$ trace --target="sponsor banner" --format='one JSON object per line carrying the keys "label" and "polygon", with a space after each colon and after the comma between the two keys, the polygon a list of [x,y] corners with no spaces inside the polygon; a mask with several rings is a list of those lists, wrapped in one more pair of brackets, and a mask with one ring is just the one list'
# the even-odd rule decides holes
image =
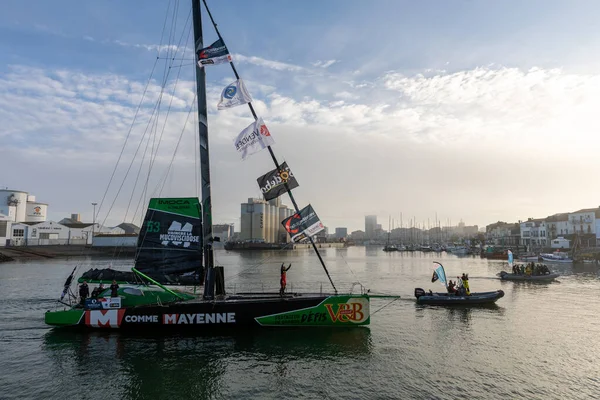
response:
{"label": "sponsor banner", "polygon": [[221,110],[245,104],[250,103],[252,99],[249,93],[246,88],[242,79],[238,79],[238,80],[232,83],[225,87],[221,94],[221,98],[217,106],[218,110]]}
{"label": "sponsor banner", "polygon": [[275,143],[268,129],[261,118],[259,118],[252,123],[241,132],[235,140],[234,144],[238,152],[241,153],[242,158],[244,161],[247,157],[260,151]]}
{"label": "sponsor banner", "polygon": [[198,60],[198,66],[202,68],[206,65],[214,65],[226,63],[232,61],[232,59],[223,41],[220,39],[213,43],[209,46],[201,49],[197,52]]}
{"label": "sponsor banner", "polygon": [[90,310],[111,309],[117,309],[121,308],[121,297],[110,297],[108,298],[89,298],[85,300],[85,308]]}
{"label": "sponsor banner", "polygon": [[282,221],[282,224],[291,237],[292,242],[297,242],[314,235],[324,229],[324,227],[310,204],[297,213]]}
{"label": "sponsor banner", "polygon": [[256,318],[256,321],[263,326],[324,326],[339,325],[343,326],[356,325],[367,325],[370,321],[370,305],[368,296],[342,296],[330,296],[317,306],[304,309],[265,316]]}
{"label": "sponsor banner", "polygon": [[290,190],[299,186],[299,185],[292,172],[285,161],[279,168],[273,170],[258,178],[257,181],[260,189],[263,194],[265,200],[269,200],[274,199],[286,192],[285,182]]}
{"label": "sponsor banner", "polygon": [[202,264],[202,226],[200,214],[201,210],[198,198],[152,198],[150,202],[138,239],[138,250],[135,263],[136,268],[142,272],[153,274],[179,274],[198,270]]}

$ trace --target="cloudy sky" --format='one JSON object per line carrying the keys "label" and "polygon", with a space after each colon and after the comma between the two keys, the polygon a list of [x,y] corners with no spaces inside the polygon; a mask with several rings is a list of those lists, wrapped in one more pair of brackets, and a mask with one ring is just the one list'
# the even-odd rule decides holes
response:
{"label": "cloudy sky", "polygon": [[[288,162],[301,185],[295,192],[300,206],[311,203],[326,226],[364,229],[364,215],[376,213],[386,229],[389,216],[433,224],[436,213],[443,222],[485,225],[499,220],[512,221],[600,205],[598,116],[600,108],[600,3],[593,1],[341,1],[254,1],[211,1],[212,10],[240,72],[276,142],[274,149],[279,158]],[[196,195],[194,88],[188,1],[7,1],[0,16],[0,185],[30,192],[49,205],[49,217],[56,220],[78,211],[85,220],[92,220],[92,202],[103,203],[98,216],[110,224],[139,218],[148,195]],[[266,151],[241,162],[232,141],[251,120],[247,107],[216,111],[220,90],[234,79],[228,65],[207,67],[214,222],[239,224],[240,202],[261,195],[255,179],[273,167]],[[205,44],[217,39],[205,18]]]}

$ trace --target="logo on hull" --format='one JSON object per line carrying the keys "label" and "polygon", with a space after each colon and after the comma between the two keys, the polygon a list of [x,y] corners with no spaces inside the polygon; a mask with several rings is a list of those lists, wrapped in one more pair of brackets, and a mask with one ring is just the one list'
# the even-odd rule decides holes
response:
{"label": "logo on hull", "polygon": [[85,323],[87,326],[99,328],[118,328],[121,324],[125,311],[124,309],[115,309],[111,310],[87,310],[85,313]]}

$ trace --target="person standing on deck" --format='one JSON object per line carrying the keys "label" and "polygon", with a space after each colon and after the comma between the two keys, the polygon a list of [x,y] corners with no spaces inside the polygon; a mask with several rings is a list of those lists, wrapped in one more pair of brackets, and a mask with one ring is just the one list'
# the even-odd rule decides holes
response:
{"label": "person standing on deck", "polygon": [[285,263],[282,263],[280,273],[281,274],[280,281],[280,296],[283,296],[284,293],[286,288],[287,281],[286,276],[286,272],[291,268],[291,264],[286,268],[284,264]]}
{"label": "person standing on deck", "polygon": [[82,305],[85,304],[85,300],[89,295],[89,288],[86,281],[82,281],[84,282],[80,285],[79,291],[80,299]]}
{"label": "person standing on deck", "polygon": [[113,280],[111,285],[110,287],[111,293],[111,297],[118,297],[118,290],[119,286],[116,281],[117,280]]}

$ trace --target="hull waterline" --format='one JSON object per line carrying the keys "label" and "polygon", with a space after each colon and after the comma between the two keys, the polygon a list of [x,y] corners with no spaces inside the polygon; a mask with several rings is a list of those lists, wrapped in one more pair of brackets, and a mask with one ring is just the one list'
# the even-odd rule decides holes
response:
{"label": "hull waterline", "polygon": [[327,326],[346,327],[366,325],[370,323],[369,297],[365,295],[334,295],[306,294],[288,295],[281,297],[277,294],[271,295],[262,293],[239,296],[230,296],[225,300],[190,300],[161,305],[154,304],[141,306],[110,309],[88,309],[76,308],[57,311],[48,311],[45,316],[46,323],[52,326],[88,329],[104,329],[108,328],[125,330],[156,329],[208,331],[212,329],[271,326],[306,327]]}

